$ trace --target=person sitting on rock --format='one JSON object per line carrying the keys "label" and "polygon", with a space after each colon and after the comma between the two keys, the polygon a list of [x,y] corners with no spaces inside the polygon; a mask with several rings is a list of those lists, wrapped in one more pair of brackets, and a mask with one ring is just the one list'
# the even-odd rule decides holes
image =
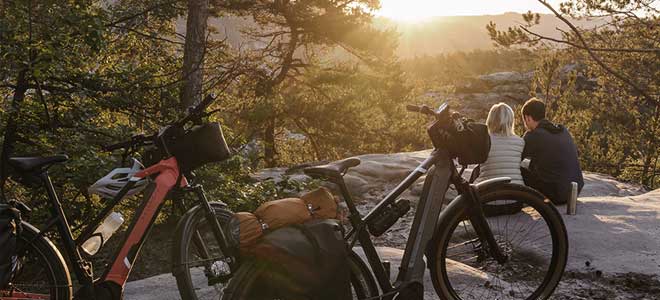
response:
{"label": "person sitting on rock", "polygon": [[521,174],[520,165],[521,157],[525,143],[523,139],[515,134],[514,127],[514,123],[515,114],[512,108],[508,105],[504,103],[499,103],[492,106],[490,110],[486,121],[490,135],[491,143],[491,147],[486,162],[480,165],[480,173],[477,182],[499,177],[511,177],[512,183],[523,184],[523,178]]}
{"label": "person sitting on rock", "polygon": [[536,98],[531,98],[522,106],[522,116],[527,131],[524,135],[525,146],[522,154],[523,162],[522,174],[525,184],[538,190],[556,204],[565,204],[571,196],[571,182],[576,182],[578,186],[578,194],[584,185],[583,175],[579,163],[577,149],[572,137],[568,130],[562,125],[552,123],[545,118],[546,111],[545,104]]}

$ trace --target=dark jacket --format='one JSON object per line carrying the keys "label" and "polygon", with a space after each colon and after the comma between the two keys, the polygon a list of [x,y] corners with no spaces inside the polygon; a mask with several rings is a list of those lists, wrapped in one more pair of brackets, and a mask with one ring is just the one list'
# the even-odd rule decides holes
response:
{"label": "dark jacket", "polygon": [[526,184],[536,188],[547,196],[557,204],[565,203],[570,195],[571,186],[570,182],[578,182],[578,191],[581,191],[584,184],[582,173],[579,163],[577,149],[572,137],[566,128],[561,125],[552,123],[544,118],[534,130],[526,132],[523,137],[525,141],[525,146],[522,154],[522,158],[530,158],[531,162],[529,170],[523,170],[523,176]]}

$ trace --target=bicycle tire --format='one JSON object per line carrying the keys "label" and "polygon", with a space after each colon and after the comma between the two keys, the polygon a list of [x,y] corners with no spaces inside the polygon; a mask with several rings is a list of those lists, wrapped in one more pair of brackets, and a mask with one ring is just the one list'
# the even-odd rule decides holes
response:
{"label": "bicycle tire", "polygon": [[[262,285],[261,275],[268,271],[272,277],[272,269],[267,265],[254,260],[250,260],[243,263],[230,282],[224,293],[222,300],[264,300],[279,299],[283,300],[302,299],[298,297],[289,298],[285,295],[281,295],[275,287]],[[368,268],[356,253],[352,251],[348,254],[350,271],[352,299],[363,299],[375,297],[379,295],[379,290],[374,278]],[[260,284],[256,288],[255,284]],[[259,291],[258,295],[254,294]]]}
{"label": "bicycle tire", "polygon": [[[64,259],[58,250],[49,239],[39,234],[39,230],[33,226],[26,222],[22,222],[22,226],[23,230],[19,236],[17,242],[17,252],[18,262],[16,274],[14,274],[10,283],[14,293],[19,292],[39,294],[44,296],[49,295],[51,300],[68,300],[72,299],[72,285],[70,275]],[[0,291],[0,299],[6,299],[3,297],[11,297],[10,291]],[[44,283],[39,283],[39,281],[44,281]]]}
{"label": "bicycle tire", "polygon": [[[525,299],[546,299],[550,297],[561,279],[565,268],[568,255],[568,240],[564,223],[558,211],[547,198],[535,190],[525,186],[514,184],[502,184],[478,191],[483,204],[493,205],[493,201],[506,201],[508,208],[512,207],[511,200],[521,204],[521,209],[509,216],[515,215],[519,218],[529,212],[536,211],[531,219],[525,216],[523,220],[534,220],[534,227],[520,227],[520,230],[526,230],[526,235],[535,230],[540,223],[539,215],[547,226],[549,231],[549,238],[552,244],[552,251],[547,269],[537,288],[533,290],[529,296],[522,292],[522,288],[525,281],[539,278],[534,276],[527,278],[522,276],[523,272],[510,278],[521,277],[524,281],[512,282],[506,289],[507,276],[500,277],[489,272],[495,264],[482,268],[474,268],[468,264],[454,265],[455,261],[451,261],[447,256],[450,246],[450,241],[455,238],[452,248],[463,246],[469,249],[466,243],[475,242],[470,237],[452,236],[461,222],[467,222],[466,213],[467,201],[458,201],[449,205],[441,216],[436,234],[432,244],[429,266],[434,287],[441,299],[455,300],[478,299],[516,299],[521,296]],[[475,285],[477,291],[481,289],[482,294],[470,298],[478,292],[465,288],[459,295],[460,280],[456,280],[453,285],[448,272],[448,264],[465,268],[460,270],[481,272],[489,275],[484,278],[483,286]],[[510,249],[510,259],[506,264],[530,253],[517,254],[526,250],[522,246],[541,249],[533,241],[531,245],[527,242],[519,242],[517,246],[513,241],[520,239],[520,234],[516,234],[511,240],[501,242]],[[514,261],[510,270],[508,274],[515,274],[516,265]],[[455,257],[470,255],[474,253],[460,253]],[[492,217],[486,221],[494,223],[497,217]],[[464,277],[462,283],[470,281]],[[508,267],[500,265],[503,271]],[[521,289],[514,292],[515,286]],[[489,292],[484,296],[484,290]],[[479,264],[486,266],[483,261]],[[497,292],[503,293],[498,297]],[[490,225],[492,230],[496,226]],[[493,298],[491,292],[496,293]],[[500,236],[503,241],[505,236]]]}
{"label": "bicycle tire", "polygon": [[[173,253],[173,274],[176,279],[177,285],[182,300],[220,299],[223,287],[221,282],[213,285],[209,285],[207,280],[205,285],[198,269],[191,269],[192,265],[191,257],[195,257],[197,249],[192,240],[193,235],[195,231],[203,230],[202,227],[206,222],[205,212],[200,206],[196,206],[188,211],[181,219],[176,229]],[[233,214],[225,205],[217,202],[209,203],[214,211],[221,226],[228,223]],[[221,257],[225,255],[218,249],[215,237],[210,231],[206,231],[201,234],[207,237],[206,241],[212,242],[216,242],[214,257]]]}

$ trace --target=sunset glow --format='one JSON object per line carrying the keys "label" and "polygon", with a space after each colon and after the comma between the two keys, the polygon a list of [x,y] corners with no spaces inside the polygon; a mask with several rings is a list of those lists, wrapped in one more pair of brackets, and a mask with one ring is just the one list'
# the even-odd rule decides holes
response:
{"label": "sunset glow", "polygon": [[[381,9],[374,13],[377,15],[394,19],[401,21],[414,22],[423,21],[431,17],[438,16],[484,15],[489,14],[499,14],[507,12],[525,12],[529,11],[540,12],[546,12],[543,6],[534,0],[462,0],[458,1],[452,0],[381,0]],[[549,1],[555,5],[559,0]]]}

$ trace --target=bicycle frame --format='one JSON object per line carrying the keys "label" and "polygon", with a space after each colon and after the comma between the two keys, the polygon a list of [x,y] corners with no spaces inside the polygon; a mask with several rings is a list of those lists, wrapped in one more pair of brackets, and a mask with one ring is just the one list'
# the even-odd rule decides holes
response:
{"label": "bicycle frame", "polygon": [[[127,280],[130,272],[141,248],[164,203],[166,196],[178,183],[180,187],[188,186],[187,180],[180,172],[176,159],[172,156],[135,174],[128,182],[83,231],[81,235],[74,241],[69,225],[57,195],[47,173],[40,174],[52,203],[53,217],[41,232],[42,235],[54,225],[56,225],[63,241],[63,246],[66,256],[70,258],[74,273],[82,287],[76,294],[76,298],[89,299],[106,299],[99,297],[97,287],[102,286],[110,290],[108,294],[104,292],[103,297],[110,299],[120,299],[123,287]],[[111,212],[114,207],[123,199],[126,194],[138,181],[151,176],[156,176],[144,192],[143,201],[133,217],[122,243],[105,272],[98,281],[94,281],[91,265],[80,254],[79,248],[93,233],[98,226]],[[192,188],[202,200],[206,200],[200,185]],[[225,242],[224,236],[218,225],[215,234],[219,234],[218,238]]]}
{"label": "bicycle frame", "polygon": [[[450,183],[454,183],[461,194],[465,194],[465,199],[472,200],[470,207],[481,208],[480,200],[472,188],[465,181],[459,182],[460,177],[452,160],[446,150],[435,149],[430,156],[426,159],[398,185],[375,207],[362,219],[343,181],[338,181],[341,192],[345,199],[350,213],[349,220],[354,228],[346,236],[347,241],[355,235],[363,249],[368,262],[380,287],[384,294],[390,294],[382,299],[390,299],[394,297],[394,292],[399,291],[412,284],[422,284],[426,265],[423,259],[427,246],[433,237],[444,201],[444,196]],[[396,281],[392,284],[369,235],[365,225],[392,203],[409,187],[424,174],[427,174],[422,191],[399,270]],[[492,235],[488,227],[481,236],[490,244]],[[474,217],[478,220],[481,218],[470,213]],[[502,178],[501,181],[505,181],[509,178]]]}

